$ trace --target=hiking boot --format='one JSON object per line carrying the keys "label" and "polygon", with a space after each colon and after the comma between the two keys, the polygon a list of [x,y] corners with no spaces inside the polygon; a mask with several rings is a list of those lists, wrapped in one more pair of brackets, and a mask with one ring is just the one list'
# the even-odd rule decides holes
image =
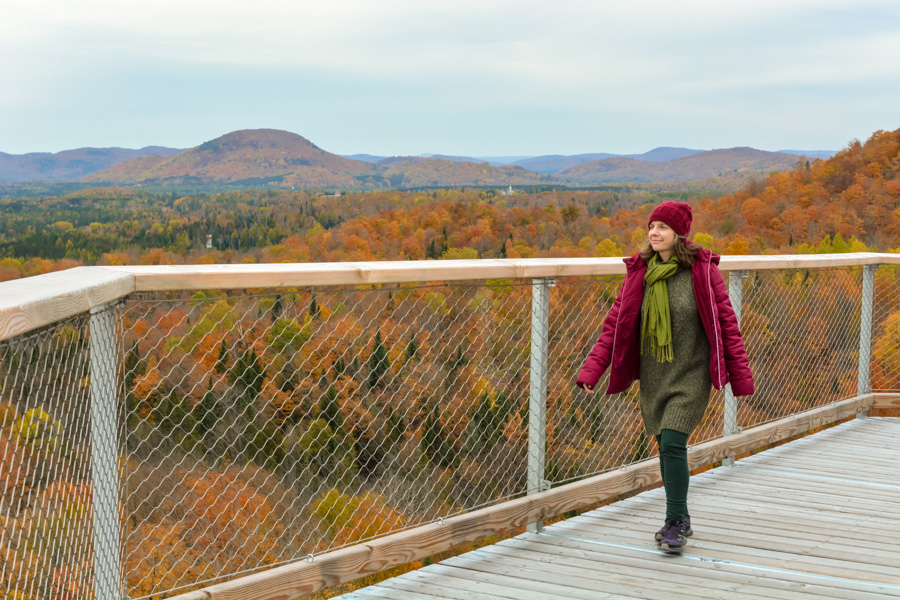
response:
{"label": "hiking boot", "polygon": [[679,553],[683,550],[686,540],[685,532],[688,526],[684,521],[674,520],[667,523],[667,528],[662,538],[658,543],[658,548],[663,551],[669,553]]}
{"label": "hiking boot", "polygon": [[[685,517],[684,523],[685,529],[683,533],[686,538],[692,536],[693,532],[691,528],[691,520],[689,515]],[[655,536],[655,540],[658,542],[662,540],[666,532],[669,527],[668,521],[660,530],[656,532]]]}

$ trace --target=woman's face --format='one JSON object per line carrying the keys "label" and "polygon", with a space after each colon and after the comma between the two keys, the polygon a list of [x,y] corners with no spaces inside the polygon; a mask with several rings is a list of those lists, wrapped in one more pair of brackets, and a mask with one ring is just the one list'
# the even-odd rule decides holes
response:
{"label": "woman's face", "polygon": [[676,237],[676,233],[671,227],[660,221],[651,221],[648,227],[648,236],[652,249],[667,259],[674,251]]}

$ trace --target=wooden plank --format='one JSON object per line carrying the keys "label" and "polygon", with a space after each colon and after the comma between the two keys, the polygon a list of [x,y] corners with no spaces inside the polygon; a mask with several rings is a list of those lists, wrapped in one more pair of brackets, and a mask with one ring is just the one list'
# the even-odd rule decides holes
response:
{"label": "wooden plank", "polygon": [[820,470],[805,472],[798,467],[784,469],[765,466],[737,466],[745,480],[780,487],[788,487],[792,490],[819,494],[823,493],[844,498],[857,498],[864,501],[895,503],[900,486],[887,484],[877,481],[871,481],[849,478],[856,474],[848,471],[845,475],[838,472],[831,476],[825,475],[826,471]]}
{"label": "wooden plank", "polygon": [[900,481],[900,471],[892,477],[887,475],[862,472],[863,465],[858,470],[844,469],[828,469],[824,466],[814,465],[805,470],[801,463],[793,462],[783,465],[774,466],[764,465],[747,465],[738,467],[750,479],[789,483],[803,489],[818,490],[831,487],[830,493],[869,499],[886,499],[896,501],[900,484],[886,483],[890,481]]}
{"label": "wooden plank", "polygon": [[[857,469],[861,464],[868,468],[873,467],[877,473],[887,472],[900,467],[893,456],[897,449],[881,447],[856,445],[852,440],[848,440],[855,446],[836,449],[826,446],[824,452],[810,447],[798,447],[787,457],[791,460],[807,460],[814,461],[827,460],[836,466],[851,466]],[[758,461],[762,464],[780,464],[779,461]],[[741,462],[746,463],[760,454],[745,458]],[[891,441],[888,437],[883,443]],[[774,456],[781,456],[776,453]],[[773,452],[778,449],[772,449]]]}
{"label": "wooden plank", "polygon": [[875,401],[872,407],[873,409],[886,410],[900,410],[900,394],[896,393],[874,393]]}
{"label": "wooden plank", "polygon": [[100,267],[79,267],[43,275],[0,283],[0,340],[4,340],[81,313],[123,297],[134,290],[134,276],[125,272],[114,272]]}
{"label": "wooden plank", "polygon": [[[762,526],[740,526],[736,521],[730,526],[723,524],[717,527],[722,521],[703,520],[690,541],[689,546],[696,540],[751,547],[767,550],[797,554],[801,556],[815,556],[871,566],[871,572],[884,573],[880,567],[892,567],[900,564],[900,554],[882,541],[877,547],[864,547],[842,543],[835,539],[834,531],[827,535],[812,535],[803,537],[784,535],[782,529]],[[659,520],[644,528],[621,527],[619,523],[611,520],[594,520],[570,519],[572,527],[578,527],[584,537],[597,537],[604,540],[622,539],[640,545],[656,546],[652,536],[660,524]],[[852,533],[848,532],[843,537],[852,537]]]}
{"label": "wooden plank", "polygon": [[459,569],[455,575],[440,574],[433,571],[426,571],[421,570],[409,573],[381,582],[379,586],[392,588],[396,587],[412,591],[421,589],[459,600],[477,600],[487,594],[497,597],[515,600],[570,600],[567,596],[559,594],[558,590],[554,593],[533,589],[529,586],[523,586],[518,578],[506,578],[503,583],[488,580],[474,581],[459,574],[467,572]]}
{"label": "wooden plank", "polygon": [[[576,557],[536,552],[523,553],[498,544],[479,550],[476,555],[493,566],[503,566],[524,578],[553,582],[560,586],[571,585],[578,587],[588,586],[605,592],[610,584],[617,584],[638,597],[651,597],[650,591],[656,592],[655,597],[682,598],[706,598],[718,600],[747,597],[737,593],[738,587],[726,582],[717,581],[698,575],[683,575],[676,572],[663,573],[651,568],[624,569],[619,564],[615,569],[603,561],[591,561]],[[457,558],[446,561],[459,565]],[[751,594],[750,598],[763,598]],[[469,568],[478,568],[474,564]]]}
{"label": "wooden plank", "polygon": [[[443,562],[428,566],[416,572],[426,571],[433,573],[451,576],[457,581],[463,580],[470,581],[476,586],[482,583],[492,583],[504,586],[517,591],[521,591],[523,600],[527,598],[527,594],[531,591],[539,593],[560,594],[564,600],[618,600],[624,598],[631,598],[635,596],[622,596],[621,594],[604,591],[586,590],[570,587],[561,592],[559,587],[542,581],[526,580],[520,577],[484,572],[452,566]],[[413,572],[403,576],[414,576]]]}
{"label": "wooden plank", "polygon": [[[625,267],[622,258],[597,258],[443,260],[439,261],[384,261],[325,263],[283,263],[216,265],[114,266],[103,268],[134,274],[137,291],[168,290],[298,287],[332,285],[363,285],[405,282],[411,283],[508,278],[520,278],[624,275]],[[858,266],[873,264],[900,264],[897,255],[869,253],[810,255],[723,256],[719,266],[722,271],[736,270],[811,269]]]}
{"label": "wooden plank", "polygon": [[[629,569],[638,569],[659,572],[664,582],[675,576],[697,577],[716,582],[709,587],[720,588],[724,585],[732,585],[738,581],[742,584],[739,589],[749,593],[761,594],[765,597],[807,597],[808,589],[799,594],[788,585],[775,586],[763,592],[762,588],[756,584],[762,579],[775,578],[787,583],[794,581],[812,582],[818,579],[821,585],[822,578],[806,572],[766,572],[764,577],[760,577],[760,568],[740,568],[726,571],[703,557],[693,553],[671,556],[655,550],[630,547],[626,545],[595,545],[588,542],[555,536],[544,543],[530,547],[533,551],[545,554],[556,554],[565,558],[592,558],[595,563],[602,563],[619,572]],[[865,588],[869,585],[851,581],[845,584],[840,592],[833,591],[832,595],[844,598],[851,589],[866,594]],[[719,570],[732,573],[730,577],[720,576]],[[710,573],[710,564],[714,564],[714,573]],[[506,544],[519,541],[519,537]],[[596,566],[592,569],[601,569],[605,567]],[[821,587],[830,587],[827,582]]]}
{"label": "wooden plank", "polygon": [[792,460],[780,465],[753,464],[741,467],[748,470],[754,470],[762,473],[783,474],[789,476],[801,476],[812,481],[839,480],[857,484],[861,489],[877,493],[888,493],[888,490],[895,491],[900,487],[900,468],[872,468],[868,465],[861,463],[855,466],[838,464],[832,464],[830,468],[828,462],[822,462],[807,458],[805,462]]}
{"label": "wooden plank", "polygon": [[[444,600],[454,597],[441,593],[444,590],[436,590],[437,594],[427,593],[423,590],[410,591],[400,588],[394,588],[378,586],[372,586],[348,594],[343,597],[355,600],[382,600],[386,599],[393,600]],[[485,600],[507,600],[506,598],[490,595],[485,595]],[[463,600],[475,600],[471,597]]]}
{"label": "wooden plank", "polygon": [[208,265],[125,266],[106,267],[134,274],[137,291],[169,290],[256,288],[299,287],[338,285],[367,285],[391,283],[416,283],[448,281],[551,277],[625,275],[625,266],[621,258],[579,258],[549,259],[538,258],[534,259],[510,259],[382,261],[324,263],[287,263]]}
{"label": "wooden plank", "polygon": [[[765,533],[791,538],[826,541],[833,538],[833,531],[823,526],[823,522],[812,514],[806,516],[775,510],[750,509],[744,504],[728,502],[727,498],[708,499],[692,497],[688,500],[695,531],[702,532],[713,529],[728,529],[730,524],[739,529],[756,528]],[[601,511],[586,513],[580,517],[600,525],[641,532],[645,534],[655,532],[662,524],[661,511],[645,507],[636,507],[628,512]],[[873,546],[879,549],[885,545],[886,533],[883,529],[864,528],[864,522],[846,519],[841,522],[834,521],[830,524],[835,528],[841,527],[851,532],[841,540],[841,544],[885,555],[898,554],[892,550],[870,550]]]}
{"label": "wooden plank", "polygon": [[[813,544],[791,544],[785,539],[782,546],[776,539],[758,539],[750,534],[734,531],[722,532],[704,530],[703,536],[696,534],[688,540],[685,552],[692,555],[758,565],[762,567],[781,568],[812,574],[894,584],[898,583],[896,567],[859,562],[856,553],[843,552],[839,555],[829,554]],[[632,532],[624,530],[616,534],[615,543],[638,546],[649,552],[658,552],[651,532]],[[588,527],[583,524],[571,524],[567,523],[556,531],[581,538],[611,542],[603,536],[611,534],[602,528]]]}
{"label": "wooden plank", "polygon": [[[756,518],[764,518],[768,515],[780,515],[801,522],[809,521],[837,529],[845,527],[849,529],[860,528],[867,532],[879,532],[884,536],[890,536],[895,531],[900,535],[900,522],[895,515],[887,516],[883,512],[836,506],[825,503],[815,503],[802,499],[791,504],[778,500],[770,500],[763,494],[737,495],[738,488],[717,488],[714,494],[705,494],[696,490],[691,492],[689,498],[689,508],[692,513],[699,511],[698,519],[700,514],[716,514],[719,507],[723,510],[740,511]],[[659,517],[664,514],[664,501],[652,504],[630,503],[626,507],[616,503],[616,510],[604,510],[600,512],[603,519],[608,515],[631,515],[637,512],[645,512]],[[592,512],[580,516],[591,517]],[[698,521],[698,525],[702,525],[702,521]]]}
{"label": "wooden plank", "polygon": [[763,590],[764,597],[796,597],[795,592],[800,592],[803,598],[813,597],[860,598],[878,598],[895,597],[896,590],[892,590],[891,586],[851,580],[839,580],[801,571],[775,570],[745,562],[716,562],[694,553],[680,556],[668,556],[654,549],[636,548],[621,544],[597,544],[591,541],[554,536],[553,544],[587,553],[598,553],[598,563],[604,563],[614,568],[625,567],[634,568],[649,563],[648,568],[665,574],[689,569],[693,571],[703,573],[705,577],[713,577],[742,584],[742,588],[750,591]]}
{"label": "wooden plank", "polygon": [[[750,562],[750,557],[755,562],[772,566],[790,565],[795,569],[801,569],[808,572],[878,580],[892,575],[896,578],[900,574],[897,570],[897,562],[884,556],[875,556],[860,549],[853,549],[843,546],[833,537],[829,543],[819,543],[813,540],[789,539],[774,535],[766,535],[758,532],[733,529],[725,531],[704,528],[702,536],[696,534],[688,540],[689,552]],[[657,528],[644,532],[617,530],[602,524],[598,525],[569,520],[562,524],[556,524],[562,532],[578,532],[578,536],[609,541],[615,536],[616,541],[654,548],[653,532]]]}
{"label": "wooden plank", "polygon": [[[671,597],[748,598],[801,598],[802,596],[789,590],[774,594],[768,590],[754,589],[752,578],[738,583],[739,578],[714,576],[706,563],[683,556],[671,556],[655,550],[650,551],[596,546],[592,549],[585,547],[573,548],[568,546],[565,540],[555,537],[545,536],[545,540],[535,543],[518,539],[510,540],[486,549],[497,561],[499,556],[506,560],[525,559],[529,554],[542,557],[539,564],[558,569],[563,565],[588,571],[600,581],[615,579],[622,581],[634,581],[635,589],[642,591],[653,589],[664,593],[668,591]],[[675,582],[682,594],[676,593]],[[542,568],[536,563],[534,568]]]}

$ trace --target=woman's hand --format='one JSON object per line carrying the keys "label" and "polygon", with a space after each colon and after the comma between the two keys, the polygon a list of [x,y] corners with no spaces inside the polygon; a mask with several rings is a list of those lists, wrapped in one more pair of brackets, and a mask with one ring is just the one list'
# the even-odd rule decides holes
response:
{"label": "woman's hand", "polygon": [[582,384],[581,385],[582,389],[592,394],[596,392],[595,391],[594,387],[588,384],[584,383]]}

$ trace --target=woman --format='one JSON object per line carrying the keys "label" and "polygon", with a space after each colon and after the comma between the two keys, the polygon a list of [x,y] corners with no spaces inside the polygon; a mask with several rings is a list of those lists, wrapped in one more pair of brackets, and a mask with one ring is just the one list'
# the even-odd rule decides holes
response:
{"label": "woman", "polygon": [[640,378],[640,407],[645,430],[656,438],[659,447],[660,469],[666,493],[666,520],[655,537],[661,550],[673,553],[682,552],[686,537],[693,534],[687,506],[689,472],[686,441],[699,424],[706,410],[712,385],[720,389],[730,382],[733,393],[737,396],[754,394],[754,384],[738,323],[718,266],[719,256],[687,240],[692,220],[692,209],[688,204],[668,201],[656,207],[650,215],[647,240],[638,254],[626,260],[626,277],[603,326],[600,337],[587,357],[577,381],[578,386],[591,393],[607,367],[611,367],[608,394],[620,393]]}

